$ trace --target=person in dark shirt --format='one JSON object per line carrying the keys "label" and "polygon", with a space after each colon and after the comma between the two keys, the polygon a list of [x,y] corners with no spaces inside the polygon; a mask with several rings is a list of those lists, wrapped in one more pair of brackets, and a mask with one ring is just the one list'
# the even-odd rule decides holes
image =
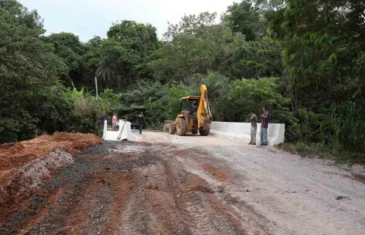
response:
{"label": "person in dark shirt", "polygon": [[107,115],[103,115],[101,119],[101,125],[104,126],[105,119],[106,121],[107,119]]}
{"label": "person in dark shirt", "polygon": [[193,104],[190,108],[189,111],[189,115],[191,116],[195,116],[195,115],[197,108],[197,104],[195,100]]}
{"label": "person in dark shirt", "polygon": [[268,109],[269,108],[265,106],[263,109],[263,114],[261,115],[262,121],[261,126],[261,130],[260,134],[261,144],[262,146],[266,146],[268,145],[267,134],[268,127],[270,118],[270,114]]}
{"label": "person in dark shirt", "polygon": [[145,123],[145,119],[142,111],[138,116],[138,123],[139,129],[139,133],[142,134],[143,126]]}

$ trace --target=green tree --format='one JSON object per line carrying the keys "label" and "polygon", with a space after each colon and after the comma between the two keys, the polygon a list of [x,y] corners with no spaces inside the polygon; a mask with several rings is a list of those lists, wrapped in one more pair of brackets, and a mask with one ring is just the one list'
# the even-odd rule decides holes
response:
{"label": "green tree", "polygon": [[180,108],[181,98],[185,96],[189,95],[188,88],[182,84],[175,84],[171,85],[165,85],[162,89],[161,95],[159,99],[155,99],[149,98],[149,99],[146,105],[147,110],[147,114],[152,125],[156,126],[160,128],[164,120],[174,120],[177,114],[181,111]]}
{"label": "green tree", "polygon": [[232,43],[230,53],[226,58],[227,64],[226,70],[224,73],[229,76],[235,78],[247,77],[251,78],[270,77],[280,77],[283,71],[283,67],[281,53],[282,48],[280,42],[276,42],[268,38],[263,39],[258,41],[246,41],[239,37],[235,37],[235,39]]}
{"label": "green tree", "polygon": [[149,62],[149,66],[154,73],[155,79],[165,82],[172,80],[179,81],[187,81],[194,77],[195,74],[205,74],[211,70],[222,71],[226,68],[227,62],[227,57],[230,52],[230,46],[233,39],[233,35],[229,27],[221,24],[214,24],[216,14],[202,13],[197,16],[193,15],[183,17],[180,23],[176,25],[170,25],[168,31],[165,36],[167,41],[165,41],[161,49],[157,51],[153,54],[154,60]]}
{"label": "green tree", "polygon": [[113,88],[118,91],[136,82],[138,73],[135,67],[140,59],[139,55],[133,50],[127,47],[123,47],[120,42],[114,39],[105,39],[95,38],[86,43],[87,51],[83,58],[85,63],[84,80],[91,80],[89,87],[94,87],[94,77],[97,77],[101,88]]}
{"label": "green tree", "polygon": [[[281,40],[283,47],[283,62],[286,68],[286,73],[282,80],[293,103],[293,109],[301,121],[302,138],[312,141],[320,141],[338,146],[342,145],[347,150],[355,150],[348,140],[340,137],[342,133],[348,133],[348,127],[349,119],[356,127],[364,117],[358,114],[364,113],[364,81],[363,77],[365,73],[364,58],[365,44],[363,39],[365,35],[365,23],[363,13],[365,9],[365,2],[353,0],[345,1],[313,0],[307,1],[299,1],[289,0],[284,8],[267,15],[269,21],[270,31],[275,40]],[[356,134],[349,135],[358,146],[365,146],[359,142],[365,132],[359,133],[352,129]],[[307,114],[312,114],[309,123],[308,121]],[[354,115],[346,118],[345,114]]]}
{"label": "green tree", "polygon": [[134,51],[128,48],[121,46],[120,43],[113,39],[108,39],[103,42],[101,49],[101,58],[98,67],[96,71],[96,76],[101,78],[107,88],[116,85],[119,89],[123,83],[126,87],[126,85],[130,84],[135,80],[136,76],[136,71],[134,65],[138,62],[139,58],[138,54]]}
{"label": "green tree", "polygon": [[[232,85],[232,90],[227,99],[231,102],[233,102],[236,107],[242,107],[238,110],[236,110],[236,114],[230,116],[236,116],[235,120],[239,120],[246,121],[247,116],[250,112],[250,110],[256,110],[257,113],[261,113],[264,106],[269,106],[272,111],[271,118],[273,122],[286,122],[290,117],[290,99],[284,97],[280,92],[279,79],[277,78],[261,78],[259,79],[247,79],[235,80]],[[244,114],[244,115],[239,117],[238,116]]]}
{"label": "green tree", "polygon": [[156,28],[149,24],[135,23],[137,22],[125,20],[115,24],[108,30],[107,34],[108,38],[112,38],[122,43],[122,45],[137,51],[140,53],[141,57],[145,57],[151,52],[158,48],[159,43],[156,32]]}
{"label": "green tree", "polygon": [[365,3],[360,3],[357,1],[288,1],[286,8],[281,10],[269,17],[272,34],[276,39],[282,40],[284,45],[283,58],[284,63],[288,68],[291,78],[295,80],[295,90],[296,100],[306,106],[310,106],[318,110],[322,106],[328,106],[335,102],[340,103],[349,98],[353,94],[360,95],[359,89],[363,86],[362,77],[364,70],[362,59],[364,52],[365,44],[361,38],[364,37],[364,19],[361,12],[365,9]]}
{"label": "green tree", "polygon": [[144,24],[133,21],[124,20],[120,22],[116,23],[109,29],[107,34],[109,39],[112,39],[119,43],[121,47],[125,48],[126,52],[124,57],[131,57],[132,55],[137,59],[131,63],[123,63],[122,67],[123,67],[125,71],[121,71],[125,75],[126,73],[130,80],[134,80],[140,78],[152,78],[152,71],[147,67],[148,61],[148,56],[154,51],[159,48],[160,44],[157,37],[156,28],[149,24]]}
{"label": "green tree", "polygon": [[263,37],[265,33],[264,21],[263,21],[260,9],[250,1],[243,0],[242,2],[238,3],[233,3],[233,5],[229,6],[227,11],[222,18],[225,23],[231,28],[233,32],[243,34],[248,41],[255,40]]}
{"label": "green tree", "polygon": [[129,90],[121,94],[121,104],[122,102],[121,110],[122,112],[129,113],[134,112],[141,109],[146,109],[147,102],[159,100],[164,94],[163,86],[159,82],[145,81],[142,80],[133,85]]}
{"label": "green tree", "polygon": [[193,15],[184,17],[178,25],[169,25],[169,30],[166,34],[166,40],[160,49],[156,51],[150,56],[148,66],[154,73],[154,78],[164,83],[172,80],[175,81],[191,82],[198,74],[204,75],[214,71],[233,79],[244,77],[256,78],[272,76],[281,76],[283,68],[281,60],[281,47],[279,43],[267,38],[255,41],[247,41],[241,33],[235,33],[225,24],[215,24],[216,14],[203,13],[197,16]]}
{"label": "green tree", "polygon": [[113,87],[117,90],[122,90],[135,83],[141,77],[151,77],[150,72],[146,67],[145,59],[148,57],[151,52],[158,48],[159,44],[156,33],[156,30],[153,26],[137,23],[133,21],[122,21],[111,26],[107,33],[108,37],[107,39],[101,39],[100,37],[96,37],[90,40],[87,44],[88,51],[84,57],[85,63],[88,67],[87,72],[88,76],[95,76],[100,79],[101,83],[98,85],[103,85],[104,88],[109,88]]}
{"label": "green tree", "polygon": [[62,80],[66,81],[69,85],[74,84],[78,87],[82,87],[83,83],[82,78],[82,70],[84,62],[83,57],[84,52],[85,54],[85,46],[82,44],[77,36],[71,33],[67,33],[63,32],[64,33],[52,34],[49,36],[43,37],[44,42],[53,44],[55,51],[54,49],[55,54],[59,56],[67,66],[68,70],[66,73],[61,76]]}
{"label": "green tree", "polygon": [[40,40],[40,35],[44,32],[39,16],[35,11],[29,12],[20,4],[15,1],[7,0],[1,2],[0,9],[0,108],[0,142],[8,142],[31,137],[37,132],[37,125],[40,121],[47,113],[38,111],[41,109],[46,110],[44,106],[51,105],[46,101],[53,102],[49,99],[45,99],[58,83],[57,77],[65,68],[62,62],[53,52],[53,47],[44,43]]}

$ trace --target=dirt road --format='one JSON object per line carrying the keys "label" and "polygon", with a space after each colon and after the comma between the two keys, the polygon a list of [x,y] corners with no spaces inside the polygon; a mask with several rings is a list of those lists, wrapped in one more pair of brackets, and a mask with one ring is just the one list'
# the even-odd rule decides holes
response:
{"label": "dirt road", "polygon": [[152,143],[172,143],[183,151],[192,151],[194,155],[177,156],[178,160],[183,163],[185,169],[207,180],[212,185],[218,181],[209,181],[209,174],[198,168],[203,164],[209,164],[228,174],[228,180],[224,183],[225,189],[223,193],[215,193],[219,199],[234,209],[246,231],[250,234],[297,234],[365,234],[365,168],[356,165],[352,168],[336,165],[329,161],[304,158],[269,147],[250,146],[242,141],[224,139],[210,136],[206,137],[194,136],[184,137],[172,136],[160,133],[145,133],[142,139]]}
{"label": "dirt road", "polygon": [[305,159],[268,147],[260,147],[248,146],[245,142],[212,137],[188,136],[184,137],[172,136],[156,132],[146,132],[137,138],[137,142],[111,142],[93,148],[82,154],[74,155],[74,163],[57,171],[50,179],[46,179],[40,190],[30,198],[13,208],[7,208],[12,213],[0,218],[0,234],[194,234],[352,234],[365,234],[365,180],[360,174],[365,172],[363,168],[353,169],[340,168],[322,160]]}

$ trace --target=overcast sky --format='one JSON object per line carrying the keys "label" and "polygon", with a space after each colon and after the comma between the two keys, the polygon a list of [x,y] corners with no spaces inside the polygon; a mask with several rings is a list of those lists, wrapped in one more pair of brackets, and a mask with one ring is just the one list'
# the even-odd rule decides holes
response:
{"label": "overcast sky", "polygon": [[181,18],[184,14],[196,14],[204,11],[217,12],[220,16],[234,0],[19,0],[22,4],[30,10],[37,9],[44,20],[44,24],[47,34],[62,32],[71,32],[79,36],[82,41],[86,42],[94,36],[98,36],[105,37],[108,29],[114,22],[122,20],[132,20],[142,23],[149,23],[156,27],[160,38],[167,30],[167,22],[174,23],[178,23]]}

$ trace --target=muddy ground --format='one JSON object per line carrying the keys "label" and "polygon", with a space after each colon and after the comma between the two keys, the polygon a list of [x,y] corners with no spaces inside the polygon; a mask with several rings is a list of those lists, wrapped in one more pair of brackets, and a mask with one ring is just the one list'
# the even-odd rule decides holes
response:
{"label": "muddy ground", "polygon": [[[189,156],[191,149],[183,152],[175,147],[161,144],[121,143],[114,142],[95,147],[84,153],[75,155],[73,164],[59,170],[50,180],[46,181],[39,191],[19,205],[13,205],[12,215],[2,215],[0,234],[246,234],[245,230],[234,211],[227,205],[218,199],[216,195],[224,192],[224,186],[214,187],[200,177],[185,170],[176,158],[177,154]],[[227,176],[207,163],[203,168],[219,180],[227,180]]]}
{"label": "muddy ground", "polygon": [[0,234],[205,234],[336,234],[365,234],[365,185],[360,173],[364,173],[364,169],[343,168],[321,160],[305,159],[269,147],[265,148],[249,146],[245,142],[212,137],[188,136],[184,137],[172,136],[156,132],[146,132],[136,138],[136,142],[107,142],[100,146],[94,146],[85,152],[73,154],[72,161],[66,156],[65,164],[58,168],[42,179],[42,184],[17,201],[9,201],[0,207]]}

